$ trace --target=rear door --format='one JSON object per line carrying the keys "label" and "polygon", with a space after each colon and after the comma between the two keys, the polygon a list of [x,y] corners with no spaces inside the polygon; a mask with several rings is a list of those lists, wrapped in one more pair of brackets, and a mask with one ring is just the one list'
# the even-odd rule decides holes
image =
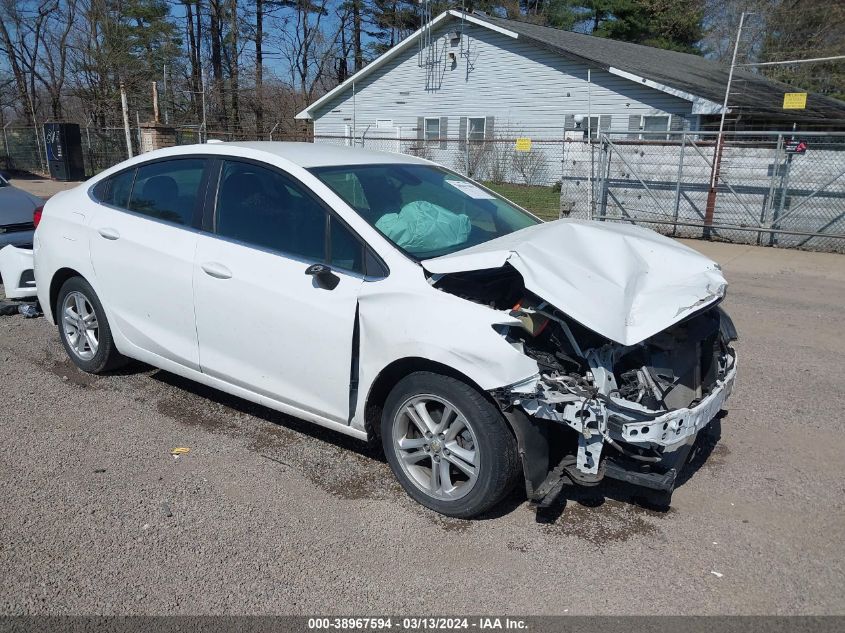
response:
{"label": "rear door", "polygon": [[91,257],[96,276],[96,289],[108,313],[111,327],[118,330],[132,345],[190,368],[199,369],[199,363],[192,290],[193,266],[206,181],[206,167],[209,161],[202,157],[186,157],[150,162],[113,176],[107,187],[94,189],[95,197],[100,198],[91,221]]}
{"label": "rear door", "polygon": [[[235,385],[341,423],[348,423],[353,341],[358,291],[363,281],[363,243],[304,186],[288,174],[269,166],[241,160],[225,160],[220,163],[217,196],[209,195],[207,219],[211,233],[199,236],[193,276],[201,371]],[[315,263],[326,267],[322,274],[313,274]]]}

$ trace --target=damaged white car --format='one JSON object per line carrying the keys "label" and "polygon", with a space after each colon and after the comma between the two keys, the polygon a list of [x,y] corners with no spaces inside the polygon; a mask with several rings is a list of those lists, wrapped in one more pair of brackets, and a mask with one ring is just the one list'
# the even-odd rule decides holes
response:
{"label": "damaged white car", "polygon": [[35,276],[41,307],[56,322],[69,357],[86,372],[105,372],[132,358],[362,439],[379,438],[395,475],[414,500],[448,516],[471,517],[491,509],[523,477],[530,500],[548,504],[565,484],[592,485],[609,476],[669,495],[694,439],[720,410],[736,378],[735,327],[719,306],[727,285],[717,264],[675,241],[638,227],[568,220],[545,223],[481,186],[431,162],[408,156],[313,144],[275,143],[217,143],[159,150],[128,161],[49,201],[35,235]]}

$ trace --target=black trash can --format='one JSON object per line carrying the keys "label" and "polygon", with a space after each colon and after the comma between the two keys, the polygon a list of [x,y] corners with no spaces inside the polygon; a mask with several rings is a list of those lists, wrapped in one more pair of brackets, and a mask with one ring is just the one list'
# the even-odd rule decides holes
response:
{"label": "black trash can", "polygon": [[44,123],[44,134],[50,175],[53,179],[61,181],[70,181],[83,180],[85,176],[80,129],[79,125],[72,123]]}

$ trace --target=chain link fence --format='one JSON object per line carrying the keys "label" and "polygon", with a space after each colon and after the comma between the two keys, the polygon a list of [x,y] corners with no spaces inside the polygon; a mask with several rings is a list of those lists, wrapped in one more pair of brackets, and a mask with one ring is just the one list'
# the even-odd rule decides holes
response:
{"label": "chain link fence", "polygon": [[409,154],[430,159],[481,182],[546,220],[567,217],[639,224],[676,237],[705,238],[739,243],[845,252],[845,137],[824,133],[752,132],[725,134],[718,149],[716,132],[598,130],[589,132],[578,130],[565,131],[557,138],[530,138],[509,130],[485,141],[447,138],[423,139],[414,129],[396,130],[363,130],[357,135],[315,136],[313,141]]}
{"label": "chain link fence", "polygon": [[[640,224],[671,236],[712,239],[749,244],[845,252],[845,136],[821,132],[803,132],[794,138],[790,132],[745,132],[726,134],[718,148],[716,132],[604,130],[543,130],[541,135],[502,126],[486,138],[428,137],[416,127],[367,128],[341,135],[315,135],[313,142],[408,154],[429,159],[479,181],[546,220],[568,217]],[[47,173],[42,134],[34,128],[5,127],[0,138],[0,169]],[[96,128],[92,126],[80,128],[86,173],[89,177],[127,158],[124,128]],[[176,144],[191,144],[210,138],[221,140],[255,140],[249,134],[206,131],[196,126],[176,129]],[[140,131],[133,129],[129,135],[136,155],[140,146]]]}
{"label": "chain link fence", "polygon": [[588,208],[575,208],[576,215],[600,220],[639,223],[673,236],[717,239],[731,242],[845,252],[845,137],[806,132],[794,137],[789,133],[748,132],[725,135],[719,145],[716,133],[640,134],[634,139],[630,133],[603,133],[592,149],[592,161],[597,166]]}
{"label": "chain link fence", "polygon": [[[42,130],[31,127],[13,127],[7,126],[0,136],[0,169],[11,172],[26,172],[43,175],[48,175],[47,158]],[[90,177],[128,158],[126,135],[124,127],[110,127],[80,126],[83,160],[86,176]],[[224,141],[257,140],[254,135],[246,132],[204,130],[198,125],[174,128],[176,145],[183,145],[200,143],[208,139]],[[133,155],[139,155],[142,144],[140,127],[131,127],[129,135]],[[303,138],[289,138],[281,139],[277,133],[275,140],[306,140]],[[268,133],[263,140],[274,140],[273,133]]]}

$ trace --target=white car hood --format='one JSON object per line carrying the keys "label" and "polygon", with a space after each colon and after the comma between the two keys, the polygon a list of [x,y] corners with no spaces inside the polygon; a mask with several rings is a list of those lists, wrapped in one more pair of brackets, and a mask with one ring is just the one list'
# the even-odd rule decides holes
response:
{"label": "white car hood", "polygon": [[665,329],[703,307],[723,297],[727,286],[718,264],[690,248],[648,229],[630,225],[565,219],[530,227],[455,253],[423,261],[422,266],[433,275],[497,268],[509,263],[522,275],[526,288],[586,327],[622,345],[633,345]]}

